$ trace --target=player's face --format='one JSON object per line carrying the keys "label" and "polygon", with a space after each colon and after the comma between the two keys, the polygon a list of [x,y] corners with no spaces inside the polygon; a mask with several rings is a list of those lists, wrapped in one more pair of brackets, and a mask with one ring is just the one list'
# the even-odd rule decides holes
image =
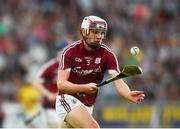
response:
{"label": "player's face", "polygon": [[103,39],[105,38],[105,30],[103,29],[90,29],[89,32],[88,39],[87,37],[87,41],[90,45],[90,43],[94,43],[101,44]]}

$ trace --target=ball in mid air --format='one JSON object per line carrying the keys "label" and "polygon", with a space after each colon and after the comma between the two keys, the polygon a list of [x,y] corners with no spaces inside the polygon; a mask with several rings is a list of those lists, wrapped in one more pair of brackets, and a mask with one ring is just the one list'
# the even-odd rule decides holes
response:
{"label": "ball in mid air", "polygon": [[137,55],[140,51],[139,47],[135,46],[130,49],[130,53],[133,55]]}

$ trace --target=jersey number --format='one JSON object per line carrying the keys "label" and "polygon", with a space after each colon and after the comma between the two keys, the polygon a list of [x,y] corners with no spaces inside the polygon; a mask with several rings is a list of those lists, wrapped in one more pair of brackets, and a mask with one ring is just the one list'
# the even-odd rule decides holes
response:
{"label": "jersey number", "polygon": [[85,64],[89,66],[90,64],[90,60],[85,60],[88,62]]}

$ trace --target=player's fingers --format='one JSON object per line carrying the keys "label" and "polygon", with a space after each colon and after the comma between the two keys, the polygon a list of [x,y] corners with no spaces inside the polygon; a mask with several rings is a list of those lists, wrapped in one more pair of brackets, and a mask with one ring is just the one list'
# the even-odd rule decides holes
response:
{"label": "player's fingers", "polygon": [[144,98],[146,96],[143,94],[138,95],[139,97]]}
{"label": "player's fingers", "polygon": [[143,94],[141,94],[142,97],[146,97],[145,96],[144,92]]}
{"label": "player's fingers", "polygon": [[137,96],[142,97],[143,97],[144,99],[145,95],[144,93],[140,93],[136,94]]}
{"label": "player's fingers", "polygon": [[142,91],[132,91],[131,94],[133,95],[137,95],[144,94],[144,92]]}
{"label": "player's fingers", "polygon": [[145,97],[140,97],[140,96],[133,101],[137,104],[139,104],[144,98]]}
{"label": "player's fingers", "polygon": [[100,89],[97,87],[92,87],[92,89],[96,91]]}
{"label": "player's fingers", "polygon": [[140,100],[138,100],[137,99],[136,104],[139,104],[140,102]]}
{"label": "player's fingers", "polygon": [[140,97],[140,100],[143,100],[144,98],[145,97]]}
{"label": "player's fingers", "polygon": [[136,104],[138,104],[142,101],[140,99],[136,101]]}
{"label": "player's fingers", "polygon": [[139,94],[143,94],[145,92],[143,91],[134,91]]}
{"label": "player's fingers", "polygon": [[92,89],[91,87],[89,93],[94,93],[98,91],[98,88],[96,88],[92,87]]}

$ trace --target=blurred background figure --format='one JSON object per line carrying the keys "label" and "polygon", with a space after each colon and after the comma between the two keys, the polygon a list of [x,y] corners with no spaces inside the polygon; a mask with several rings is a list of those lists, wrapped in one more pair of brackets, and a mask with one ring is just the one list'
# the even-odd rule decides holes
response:
{"label": "blurred background figure", "polygon": [[[47,123],[48,126],[46,127],[57,128],[59,127],[61,123],[59,118],[57,114],[55,109],[55,105],[56,97],[58,93],[57,84],[57,72],[59,64],[59,60],[58,55],[57,56],[51,59],[41,66],[41,67],[37,73],[33,82],[32,82],[34,87],[39,91],[41,92],[43,96],[42,102],[42,108],[43,108]],[[55,44],[56,50],[58,54],[59,54],[64,47],[68,45],[68,42],[64,40],[64,41],[59,42]]]}
{"label": "blurred background figure", "polygon": [[26,85],[25,85],[19,89],[18,98],[19,101],[22,107],[22,112],[24,120],[25,127],[34,128],[48,127],[47,123],[46,116],[43,109],[40,104],[40,101],[42,97],[39,91],[32,86],[33,85],[28,84]]}
{"label": "blurred background figure", "polygon": [[[0,127],[15,127],[17,128],[25,126],[21,116],[22,107],[17,96],[18,91],[25,85],[31,82],[36,73],[45,62],[53,58],[57,55],[55,47],[57,43],[62,43],[64,39],[73,41],[79,39],[80,33],[77,31],[80,26],[79,24],[86,15],[97,15],[107,20],[108,28],[106,44],[113,49],[119,59],[120,69],[129,64],[140,65],[143,70],[143,74],[139,76],[125,79],[132,89],[144,90],[146,95],[145,101],[141,104],[136,106],[127,103],[122,98],[120,102],[117,94],[111,84],[101,88],[100,94],[98,99],[99,103],[97,103],[94,116],[98,121],[102,127],[180,127],[180,106],[179,102],[180,98],[180,47],[180,31],[179,27],[180,19],[179,0],[101,0],[35,0],[31,1],[17,0],[1,0],[0,3]],[[129,53],[129,49],[133,46],[138,46],[141,51],[139,55],[133,56]],[[106,103],[111,98],[111,102]],[[10,118],[9,122],[6,120]]]}

